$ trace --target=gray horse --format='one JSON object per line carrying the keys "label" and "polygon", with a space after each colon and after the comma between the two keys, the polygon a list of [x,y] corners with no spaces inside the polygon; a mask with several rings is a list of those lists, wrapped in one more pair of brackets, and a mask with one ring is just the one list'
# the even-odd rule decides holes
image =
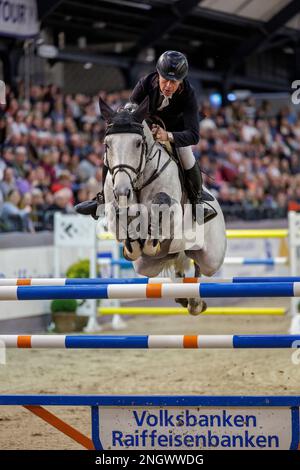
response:
{"label": "gray horse", "polygon": [[[180,177],[180,172],[176,158],[172,158],[163,145],[155,141],[148,125],[145,121],[148,113],[148,97],[139,106],[134,108],[129,106],[115,112],[100,98],[101,113],[107,123],[105,142],[105,162],[109,170],[105,184],[105,210],[109,229],[124,246],[123,251],[125,258],[133,261],[136,272],[144,276],[153,277],[157,276],[164,270],[174,268],[176,277],[184,277],[184,273],[193,259],[195,268],[195,277],[202,275],[211,276],[218,271],[224,260],[226,248],[226,234],[223,214],[217,200],[205,189],[207,201],[217,212],[217,216],[205,224],[199,225],[194,222],[186,196]],[[206,303],[200,299],[175,299],[187,308],[192,315],[197,315],[206,309]]]}

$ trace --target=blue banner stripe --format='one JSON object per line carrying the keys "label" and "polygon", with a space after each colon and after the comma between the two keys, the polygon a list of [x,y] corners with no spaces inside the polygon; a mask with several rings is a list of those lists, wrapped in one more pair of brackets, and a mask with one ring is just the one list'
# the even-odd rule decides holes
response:
{"label": "blue banner stripe", "polygon": [[0,395],[0,405],[20,405],[63,406],[128,406],[223,406],[227,406],[268,407],[272,406],[279,407],[300,407],[300,396],[224,396],[170,395],[156,395],[152,396],[146,395],[87,395]]}

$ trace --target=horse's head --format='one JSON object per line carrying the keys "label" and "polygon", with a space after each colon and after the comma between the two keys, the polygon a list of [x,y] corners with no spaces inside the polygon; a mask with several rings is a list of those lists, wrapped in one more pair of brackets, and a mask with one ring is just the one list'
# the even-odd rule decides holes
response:
{"label": "horse's head", "polygon": [[105,162],[112,177],[113,188],[116,199],[119,201],[121,197],[127,197],[127,203],[131,201],[137,182],[141,176],[145,166],[145,161],[147,150],[147,146],[142,122],[147,117],[149,106],[149,101],[147,97],[136,109],[128,107],[123,108],[117,112],[113,111],[101,98],[99,102],[101,113],[107,123],[107,128],[105,136],[106,153]]}

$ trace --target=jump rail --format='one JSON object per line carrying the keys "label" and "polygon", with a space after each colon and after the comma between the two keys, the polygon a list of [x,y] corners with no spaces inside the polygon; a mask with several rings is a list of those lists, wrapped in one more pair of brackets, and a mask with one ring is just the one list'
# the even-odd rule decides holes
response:
{"label": "jump rail", "polygon": [[167,298],[194,298],[245,297],[249,298],[264,297],[300,297],[300,282],[256,283],[242,283],[238,284],[224,283],[208,283],[189,283],[177,284],[179,283],[132,285],[130,289],[125,285],[109,284],[103,285],[49,286],[10,286],[0,287],[0,300],[40,300],[63,299],[128,299]]}
{"label": "jump rail", "polygon": [[266,277],[258,276],[254,277],[250,277],[208,278],[204,277],[198,278],[193,277],[177,278],[154,277],[152,278],[141,277],[131,278],[69,278],[0,278],[0,286],[66,286],[89,285],[114,284],[133,284],[182,283],[198,283],[202,282],[209,283],[232,283],[236,284],[243,283],[263,283],[286,282],[300,282],[300,276],[272,276]]}
{"label": "jump rail", "polygon": [[115,335],[20,335],[0,335],[0,347],[13,348],[34,348],[81,349],[233,349],[243,349],[247,348],[252,349],[296,348],[300,347],[300,335],[133,335],[129,336]]}

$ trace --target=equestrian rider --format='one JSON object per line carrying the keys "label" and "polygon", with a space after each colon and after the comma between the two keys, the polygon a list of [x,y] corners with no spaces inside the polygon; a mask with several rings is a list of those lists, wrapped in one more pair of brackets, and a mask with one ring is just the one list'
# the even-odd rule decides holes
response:
{"label": "equestrian rider", "polygon": [[[202,176],[199,166],[194,157],[191,146],[197,144],[199,140],[199,121],[197,101],[194,90],[187,79],[188,69],[188,61],[182,53],[175,51],[166,51],[158,59],[155,72],[143,77],[136,85],[130,97],[131,102],[139,104],[148,96],[149,100],[149,111],[150,117],[158,119],[164,123],[166,130],[156,124],[152,124],[152,132],[155,139],[161,142],[169,141],[176,147],[185,175],[185,184],[188,196],[192,206],[194,216],[202,211],[196,211],[197,204],[203,204],[202,183]],[[104,203],[103,191],[92,200],[76,205],[76,212],[91,215],[95,218],[98,205]],[[216,212],[208,206],[204,208],[204,223],[215,217]],[[103,172],[103,186],[108,169],[104,165]],[[197,221],[201,223],[202,219]]]}

